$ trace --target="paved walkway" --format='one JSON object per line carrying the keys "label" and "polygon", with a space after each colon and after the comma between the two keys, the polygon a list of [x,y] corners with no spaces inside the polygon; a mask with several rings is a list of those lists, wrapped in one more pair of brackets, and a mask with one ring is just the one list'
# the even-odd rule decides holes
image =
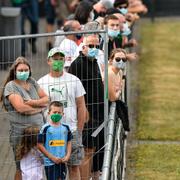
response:
{"label": "paved walkway", "polygon": [[[13,180],[15,171],[15,164],[14,162],[12,150],[9,144],[9,121],[6,117],[6,112],[2,111],[2,107],[0,107],[0,158],[1,156],[0,163],[0,180]],[[46,47],[46,42],[47,38],[41,38],[37,39],[37,47],[38,51],[36,55],[31,54],[30,52],[30,48],[28,43],[28,51],[26,55],[26,56],[30,63],[32,68],[32,76],[36,79],[37,79],[48,72],[48,67],[46,63],[47,52]],[[2,84],[8,72],[4,70],[0,70],[0,87],[2,87]],[[39,28],[40,26],[40,33],[44,33],[45,31],[45,21],[41,18]],[[28,29],[28,25],[27,23],[27,27]]]}

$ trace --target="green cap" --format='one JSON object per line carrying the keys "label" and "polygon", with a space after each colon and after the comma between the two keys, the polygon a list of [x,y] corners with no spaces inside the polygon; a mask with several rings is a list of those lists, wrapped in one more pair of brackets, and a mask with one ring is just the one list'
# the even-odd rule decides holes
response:
{"label": "green cap", "polygon": [[63,57],[65,57],[65,54],[57,47],[55,47],[51,49],[50,50],[48,53],[48,58],[52,57],[54,54],[58,53]]}

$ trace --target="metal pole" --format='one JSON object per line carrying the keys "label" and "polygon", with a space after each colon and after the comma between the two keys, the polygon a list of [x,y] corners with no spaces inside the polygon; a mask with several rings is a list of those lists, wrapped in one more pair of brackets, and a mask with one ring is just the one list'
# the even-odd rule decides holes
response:
{"label": "metal pole", "polygon": [[106,127],[108,120],[108,40],[107,27],[105,30],[106,33],[104,33],[104,58],[105,62],[104,75],[104,117],[105,125],[104,129],[105,143],[106,141],[107,129],[107,125]]}
{"label": "metal pole", "polygon": [[111,165],[111,156],[113,152],[112,146],[113,144],[114,132],[115,120],[116,104],[114,101],[111,105],[110,110],[108,122],[108,126],[107,139],[106,143],[107,145],[105,146],[104,159],[102,171],[102,180],[109,180]]}
{"label": "metal pole", "polygon": [[22,35],[8,36],[0,36],[0,40],[9,40],[14,39],[12,40],[19,39],[35,38],[45,37],[52,36],[62,36],[79,34],[79,33],[82,34],[100,33],[106,33],[106,31],[104,30],[96,30],[92,31],[93,30],[89,31],[76,31],[66,32],[60,33],[62,32],[49,33],[33,34]]}

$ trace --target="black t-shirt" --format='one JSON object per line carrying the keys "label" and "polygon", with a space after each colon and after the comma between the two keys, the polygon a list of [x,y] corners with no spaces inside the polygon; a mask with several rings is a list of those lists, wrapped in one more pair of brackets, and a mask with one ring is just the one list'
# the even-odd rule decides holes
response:
{"label": "black t-shirt", "polygon": [[122,48],[122,37],[120,34],[119,36],[113,39],[114,40],[109,39],[108,46],[108,57],[109,57],[113,49],[118,48]]}
{"label": "black t-shirt", "polygon": [[93,121],[93,125],[97,127],[97,126],[103,122],[104,110],[104,89],[102,80],[98,64],[96,59],[92,59],[85,56],[81,53],[80,54],[76,59],[71,65],[68,72],[78,77],[81,81],[84,87],[86,92],[85,99],[86,104],[90,115],[90,119],[89,123],[92,123]]}

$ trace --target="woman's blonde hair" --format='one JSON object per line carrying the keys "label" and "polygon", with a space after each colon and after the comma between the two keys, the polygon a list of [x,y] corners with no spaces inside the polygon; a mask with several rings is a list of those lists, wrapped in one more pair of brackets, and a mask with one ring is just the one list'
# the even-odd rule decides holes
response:
{"label": "woman's blonde hair", "polygon": [[111,64],[114,58],[116,53],[120,53],[121,52],[125,54],[126,57],[127,53],[126,50],[119,48],[117,48],[113,50],[110,55],[109,60],[110,65]]}
{"label": "woman's blonde hair", "polygon": [[28,66],[29,68],[29,73],[30,71],[29,76],[30,78],[31,76],[31,69],[30,65],[25,57],[20,56],[20,57],[17,58],[10,68],[9,72],[6,79],[5,80],[2,87],[2,91],[0,95],[0,99],[1,103],[3,101],[3,97],[4,89],[5,86],[8,82],[16,79],[16,70],[19,64],[24,64]]}
{"label": "woman's blonde hair", "polygon": [[38,140],[39,128],[36,126],[29,126],[31,127],[28,127],[24,130],[23,137],[21,142],[22,143],[18,145],[16,149],[16,156],[17,160],[20,160],[29,153],[31,149],[37,145]]}

